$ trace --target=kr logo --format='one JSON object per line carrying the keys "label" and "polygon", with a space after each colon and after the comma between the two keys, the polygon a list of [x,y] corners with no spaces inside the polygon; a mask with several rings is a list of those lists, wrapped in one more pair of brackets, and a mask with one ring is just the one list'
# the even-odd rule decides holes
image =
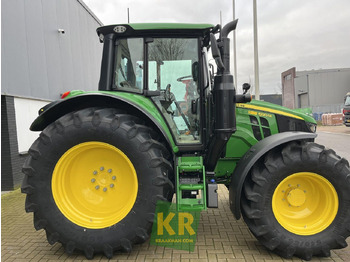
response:
{"label": "kr logo", "polygon": [[162,201],[158,201],[157,203],[152,230],[151,239],[151,244],[155,245],[168,247],[176,249],[192,251],[194,250],[197,235],[196,235],[200,218],[200,211],[177,211],[176,204]]}
{"label": "kr logo", "polygon": [[[179,213],[178,214],[178,225],[177,230],[178,228],[178,235],[181,235],[180,236],[185,234],[185,227],[190,236],[195,234],[194,228],[193,230],[192,225],[192,224],[194,220],[193,215],[189,213],[181,212]],[[165,219],[163,218],[164,214],[165,213],[158,213],[157,216],[157,235],[163,235],[164,233],[164,229],[166,230],[169,235],[174,235],[176,234],[170,224],[171,220],[175,217],[175,213],[171,212],[170,212]]]}

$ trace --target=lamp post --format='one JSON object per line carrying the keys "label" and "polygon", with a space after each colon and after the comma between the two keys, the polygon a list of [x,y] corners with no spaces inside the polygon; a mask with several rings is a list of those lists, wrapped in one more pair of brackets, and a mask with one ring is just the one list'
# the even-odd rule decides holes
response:
{"label": "lamp post", "polygon": [[260,100],[259,78],[259,70],[258,51],[258,44],[257,25],[257,7],[256,0],[253,0],[253,12],[254,30],[254,63],[255,81],[255,98],[256,100]]}

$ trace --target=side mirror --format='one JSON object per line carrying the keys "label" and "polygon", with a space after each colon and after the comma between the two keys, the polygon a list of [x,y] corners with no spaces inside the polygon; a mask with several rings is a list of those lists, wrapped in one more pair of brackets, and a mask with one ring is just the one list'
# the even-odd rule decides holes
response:
{"label": "side mirror", "polygon": [[192,65],[192,75],[193,81],[197,82],[198,81],[199,69],[199,64],[198,62],[194,62]]}
{"label": "side mirror", "polygon": [[250,88],[252,86],[248,83],[244,83],[242,86],[243,90],[243,94],[246,94]]}

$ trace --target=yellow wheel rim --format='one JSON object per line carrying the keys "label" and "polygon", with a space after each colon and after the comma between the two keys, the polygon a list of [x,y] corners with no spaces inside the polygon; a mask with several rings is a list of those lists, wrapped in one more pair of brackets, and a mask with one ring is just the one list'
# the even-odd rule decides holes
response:
{"label": "yellow wheel rim", "polygon": [[300,235],[312,235],[320,232],[327,228],[333,221],[338,211],[338,196],[336,191],[332,184],[326,179],[318,174],[307,172],[302,172],[298,173],[294,173],[283,180],[277,187],[274,192],[272,200],[272,207],[274,215],[280,225],[290,232]]}
{"label": "yellow wheel rim", "polygon": [[68,150],[58,161],[53,172],[52,181],[51,186],[54,200],[62,214],[72,222],[82,227],[94,229],[98,229],[108,227],[117,223],[121,220],[129,213],[135,202],[138,190],[138,182],[136,172],[133,165],[127,156],[120,150],[110,144],[99,142],[86,142],[77,145]]}

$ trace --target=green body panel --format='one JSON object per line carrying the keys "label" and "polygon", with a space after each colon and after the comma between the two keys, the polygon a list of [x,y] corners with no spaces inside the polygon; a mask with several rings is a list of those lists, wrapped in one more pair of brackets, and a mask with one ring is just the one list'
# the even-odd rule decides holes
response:
{"label": "green body panel", "polygon": [[[177,207],[178,211],[195,210],[199,211],[202,210],[206,210],[207,206],[206,201],[206,189],[205,168],[203,162],[203,158],[200,156],[196,157],[192,156],[188,156],[184,157],[180,157],[177,159],[176,176],[176,199]],[[201,190],[200,198],[183,198],[182,194],[182,190]],[[180,178],[184,176],[196,178],[200,177],[201,181],[196,184],[188,183],[184,183],[180,184]]]}
{"label": "green body panel", "polygon": [[[234,171],[238,162],[252,146],[256,144],[259,140],[256,139],[252,131],[253,126],[259,129],[263,140],[264,138],[264,133],[263,129],[265,128],[269,129],[272,135],[279,133],[279,131],[276,119],[276,114],[278,114],[316,124],[316,121],[310,116],[302,112],[293,110],[277,105],[262,101],[253,100],[249,103],[245,104],[238,104],[236,110],[237,130],[231,137],[226,146],[225,157],[219,159],[215,171],[215,173],[219,183],[229,184],[230,178]],[[258,122],[255,124],[251,123],[250,116],[255,117]],[[261,120],[263,118],[266,120],[263,124]],[[265,124],[267,120],[268,125]]]}
{"label": "green body panel", "polygon": [[149,112],[157,122],[158,122],[165,132],[171,144],[174,153],[177,153],[179,150],[175,143],[175,142],[171,133],[163,117],[159,112],[157,108],[150,99],[144,96],[139,94],[122,92],[114,91],[89,91],[87,92],[79,90],[74,90],[70,92],[70,94],[65,98],[68,98],[79,95],[85,94],[102,93],[107,95],[111,95],[125,99],[134,104],[137,105],[147,112]]}
{"label": "green body panel", "polygon": [[255,100],[253,100],[249,103],[248,104],[250,105],[262,107],[267,108],[265,109],[273,111],[275,110],[279,112],[287,114],[295,115],[295,118],[297,118],[305,120],[307,122],[308,122],[316,124],[316,122],[312,116],[308,115],[301,111],[297,109],[295,110],[291,109],[281,106],[267,102],[263,101]]}
{"label": "green body panel", "polygon": [[185,29],[196,29],[200,30],[212,28],[215,26],[211,24],[200,24],[180,23],[130,23],[132,24],[127,24],[135,30],[165,30],[170,29],[168,30],[176,29],[180,29],[178,30]]}

